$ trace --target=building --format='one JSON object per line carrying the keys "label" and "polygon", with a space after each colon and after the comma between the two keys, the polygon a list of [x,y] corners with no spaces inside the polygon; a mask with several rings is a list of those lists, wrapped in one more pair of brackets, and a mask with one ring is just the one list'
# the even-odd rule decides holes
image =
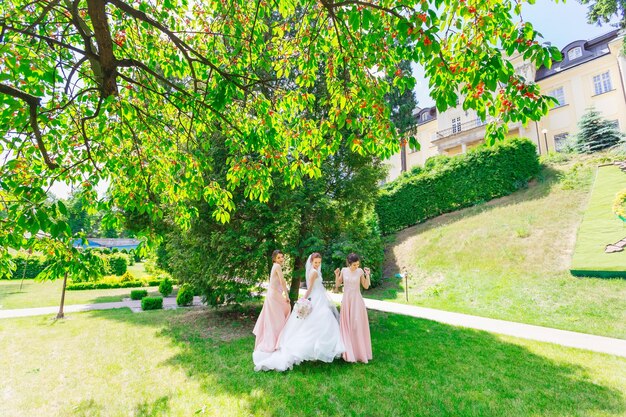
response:
{"label": "building", "polygon": [[120,250],[124,249],[129,250],[135,250],[141,241],[136,239],[126,238],[93,238],[89,237],[85,239],[87,243],[83,245],[80,239],[76,239],[74,242],[75,247],[91,248],[110,249],[116,249]]}
{"label": "building", "polygon": [[[554,63],[550,69],[542,66],[538,68],[518,56],[511,57],[511,61],[519,74],[539,84],[543,93],[555,97],[559,102],[547,115],[537,122],[529,122],[526,127],[519,123],[509,124],[509,136],[527,137],[536,143],[540,154],[561,150],[569,135],[576,134],[578,121],[589,107],[595,107],[607,119],[615,122],[622,131],[626,130],[626,59],[622,50],[624,35],[617,29],[590,40],[577,40],[562,48],[563,61]],[[419,110],[416,114],[418,125],[413,134],[421,145],[420,151],[412,150],[408,144],[389,160],[390,169],[387,181],[392,180],[415,165],[422,165],[429,157],[440,154],[454,155],[462,153],[484,141],[486,123],[472,110],[464,111],[460,105],[440,113],[433,107]]]}

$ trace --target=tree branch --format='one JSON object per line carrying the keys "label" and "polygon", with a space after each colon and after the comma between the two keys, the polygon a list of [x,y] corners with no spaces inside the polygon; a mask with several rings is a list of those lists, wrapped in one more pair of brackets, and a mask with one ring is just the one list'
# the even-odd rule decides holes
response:
{"label": "tree branch", "polygon": [[51,161],[42,138],[40,129],[39,128],[37,120],[38,109],[41,99],[11,86],[1,83],[0,84],[0,93],[14,97],[24,101],[29,106],[30,120],[30,124],[37,142],[39,150],[47,166],[52,170],[57,169],[59,165]]}

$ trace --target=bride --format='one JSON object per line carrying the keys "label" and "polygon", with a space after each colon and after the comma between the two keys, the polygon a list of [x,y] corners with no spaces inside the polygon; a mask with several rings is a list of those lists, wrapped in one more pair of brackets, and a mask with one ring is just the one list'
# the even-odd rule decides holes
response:
{"label": "bride", "polygon": [[312,309],[309,315],[303,318],[299,318],[295,309],[291,314],[280,336],[277,350],[271,353],[258,351],[253,352],[253,359],[255,366],[255,371],[268,370],[284,371],[304,361],[311,361],[318,360],[326,362],[331,362],[345,351],[341,338],[337,310],[327,296],[322,280],[321,271],[321,254],[315,252],[307,258],[306,271],[307,291],[304,298],[310,298]]}

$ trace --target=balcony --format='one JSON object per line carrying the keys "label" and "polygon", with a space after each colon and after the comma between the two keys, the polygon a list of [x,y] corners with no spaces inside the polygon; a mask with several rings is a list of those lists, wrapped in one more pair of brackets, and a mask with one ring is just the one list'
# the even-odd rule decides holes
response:
{"label": "balcony", "polygon": [[458,135],[472,130],[478,128],[482,127],[489,123],[493,119],[489,117],[487,121],[483,121],[479,118],[477,118],[461,124],[455,124],[450,128],[439,131],[436,133],[436,137],[434,142],[450,137]]}

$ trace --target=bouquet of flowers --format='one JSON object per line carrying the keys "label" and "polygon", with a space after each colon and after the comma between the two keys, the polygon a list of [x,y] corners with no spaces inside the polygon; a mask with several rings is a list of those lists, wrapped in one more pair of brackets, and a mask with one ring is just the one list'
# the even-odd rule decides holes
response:
{"label": "bouquet of flowers", "polygon": [[305,318],[311,313],[312,309],[312,305],[310,300],[306,298],[300,298],[296,303],[294,307],[294,311],[296,312],[296,317],[300,319],[304,319]]}

